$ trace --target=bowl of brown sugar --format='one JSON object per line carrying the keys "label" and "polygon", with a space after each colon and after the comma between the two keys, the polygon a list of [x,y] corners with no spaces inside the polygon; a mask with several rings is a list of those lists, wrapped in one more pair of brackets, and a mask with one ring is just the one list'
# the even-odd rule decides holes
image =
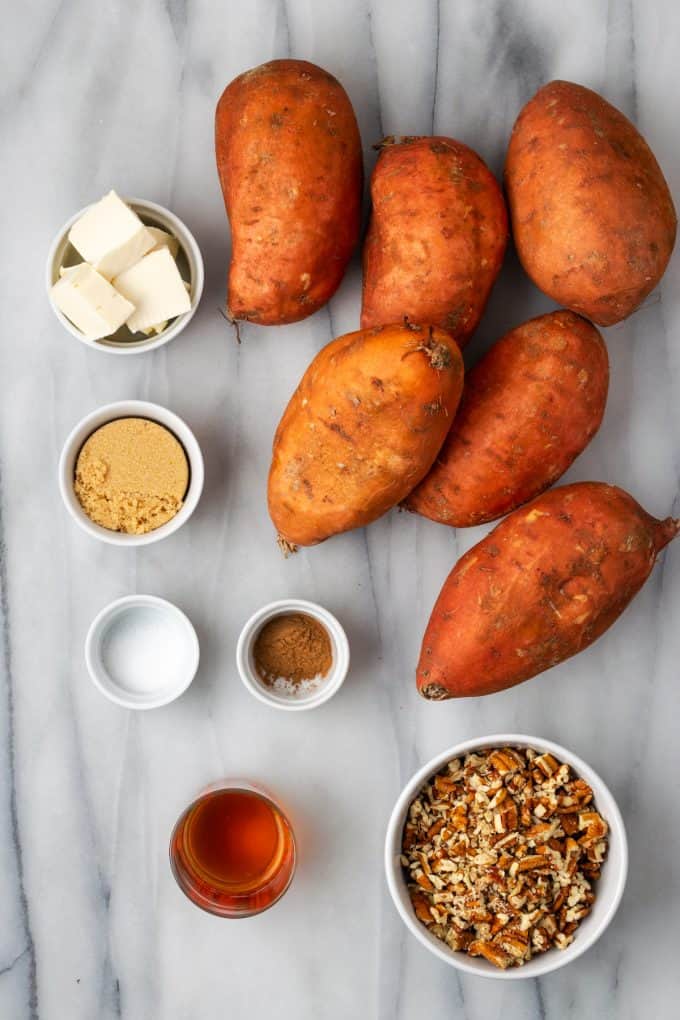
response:
{"label": "bowl of brown sugar", "polygon": [[331,698],[343,683],[349,667],[349,646],[344,629],[334,616],[318,604],[298,599],[287,599],[270,603],[251,616],[243,628],[238,643],[236,656],[239,673],[244,684],[253,695],[265,703],[284,710],[304,710],[317,707]]}
{"label": "bowl of brown sugar", "polygon": [[122,401],[99,408],[78,423],[65,442],[59,464],[59,479],[62,498],[72,518],[89,534],[109,544],[137,546],[157,541],[177,530],[193,513],[202,491],[204,470],[201,452],[193,433],[182,419],[162,406],[142,401]]}

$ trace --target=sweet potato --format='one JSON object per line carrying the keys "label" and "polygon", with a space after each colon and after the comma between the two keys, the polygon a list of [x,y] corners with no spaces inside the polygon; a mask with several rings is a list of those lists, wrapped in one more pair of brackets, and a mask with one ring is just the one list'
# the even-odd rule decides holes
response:
{"label": "sweet potato", "polygon": [[360,137],[351,102],[338,80],[321,68],[301,60],[274,60],[242,74],[224,90],[216,109],[215,138],[217,165],[232,235],[232,259],[229,270],[227,313],[230,319],[269,325],[294,322],[307,317],[328,301],[339,285],[359,237],[363,175]]}
{"label": "sweet potato", "polygon": [[629,316],[660,281],[674,247],[677,221],[672,199],[661,169],[646,142],[626,117],[593,91],[571,82],[555,81],[543,87],[521,111],[511,134],[505,169],[505,181],[515,244],[524,269],[540,289],[559,303],[603,325],[611,325]]}
{"label": "sweet potato", "polygon": [[452,333],[462,348],[468,342],[479,321],[503,260],[508,236],[507,214],[499,185],[479,156],[462,143],[446,137],[408,137],[401,140],[387,139],[383,144],[371,181],[372,213],[363,253],[364,271],[361,325],[365,328],[401,320],[404,315],[416,322],[434,324]]}
{"label": "sweet potato", "polygon": [[462,402],[445,443],[428,475],[405,501],[406,507],[436,521],[458,527],[472,526],[497,519],[541,493],[560,477],[596,433],[603,415],[608,387],[608,358],[605,345],[595,326],[570,311],[557,311],[535,318],[504,335],[466,376]]}
{"label": "sweet potato", "polygon": [[574,655],[597,639],[620,615],[648,577],[658,553],[680,531],[680,520],[656,520],[644,511],[631,496],[615,486],[588,481],[551,489],[523,508],[515,511],[459,560],[443,586],[426,629],[417,670],[417,688],[424,697],[435,700],[489,694],[513,686]]}
{"label": "sweet potato", "polygon": [[456,343],[445,331],[410,325],[392,325],[348,334],[332,341],[316,356],[305,373],[282,418],[275,435],[268,489],[269,510],[283,547],[317,544],[329,536],[368,524],[401,501],[428,471],[445,437],[459,401],[463,382],[463,361]]}

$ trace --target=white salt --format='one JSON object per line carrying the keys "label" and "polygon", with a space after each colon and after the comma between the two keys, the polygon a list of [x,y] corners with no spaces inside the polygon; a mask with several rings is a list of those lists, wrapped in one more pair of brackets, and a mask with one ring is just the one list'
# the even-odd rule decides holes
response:
{"label": "white salt", "polygon": [[289,697],[301,697],[315,693],[322,684],[327,679],[327,675],[318,674],[316,677],[295,682],[286,677],[278,677],[272,680],[268,678],[265,682],[267,688],[275,693]]}
{"label": "white salt", "polygon": [[132,606],[122,610],[112,618],[102,638],[100,655],[102,664],[114,684],[130,694],[150,694],[164,689],[178,686],[191,668],[190,649],[182,628],[178,627],[177,622],[163,607],[149,606]]}

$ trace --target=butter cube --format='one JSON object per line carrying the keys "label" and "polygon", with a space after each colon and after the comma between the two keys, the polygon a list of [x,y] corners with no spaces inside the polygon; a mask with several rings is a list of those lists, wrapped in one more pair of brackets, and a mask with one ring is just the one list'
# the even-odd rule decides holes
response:
{"label": "butter cube", "polygon": [[168,324],[167,320],[164,321],[153,326],[141,330],[146,336],[159,335],[166,328]]}
{"label": "butter cube", "polygon": [[87,263],[83,263],[66,269],[61,277],[52,287],[51,294],[55,304],[64,315],[90,340],[97,340],[115,333],[126,321],[135,310],[135,306],[124,297],[101,275]]}
{"label": "butter cube", "polygon": [[[168,325],[168,320],[166,320],[144,329],[142,331],[146,336],[158,335],[163,332]],[[189,295],[191,291],[190,284],[183,280],[184,287]]]}
{"label": "butter cube", "polygon": [[127,325],[132,332],[142,331],[189,311],[191,307],[191,300],[176,264],[168,248],[164,246],[158,250],[150,253],[113,280],[115,288],[135,306],[135,310],[128,320]]}
{"label": "butter cube", "polygon": [[176,259],[179,248],[179,242],[174,236],[163,230],[157,227],[149,226],[147,228],[154,238],[155,243],[151,251],[155,251],[164,246],[168,248],[172,256]]}
{"label": "butter cube", "polygon": [[153,235],[137,215],[115,192],[111,191],[103,198],[88,209],[70,229],[69,240],[85,261],[90,263],[103,276],[111,280],[140,260],[156,243]]}

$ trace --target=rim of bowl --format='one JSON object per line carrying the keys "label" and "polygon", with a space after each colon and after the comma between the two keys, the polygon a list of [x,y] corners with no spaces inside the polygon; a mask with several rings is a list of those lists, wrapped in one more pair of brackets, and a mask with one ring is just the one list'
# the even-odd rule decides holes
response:
{"label": "rim of bowl", "polygon": [[[516,980],[536,978],[561,968],[574,961],[589,949],[605,931],[618,909],[626,883],[628,868],[628,844],[623,818],[613,795],[598,773],[574,752],[550,740],[526,734],[498,733],[462,741],[432,758],[413,774],[400,793],[388,820],[384,849],[384,865],[389,892],[396,909],[405,925],[423,946],[447,964],[474,976],[502,980]],[[603,914],[589,932],[574,940],[565,950],[551,950],[534,958],[522,966],[502,970],[483,960],[470,961],[465,953],[453,951],[431,935],[402,901],[405,886],[398,857],[404,822],[409,805],[427,780],[449,761],[475,750],[499,746],[533,747],[541,751],[548,751],[571,766],[577,774],[588,782],[593,789],[595,802],[608,822],[610,843],[615,840],[619,856],[617,873],[612,876],[614,884]],[[609,854],[604,866],[612,864]],[[595,909],[590,916],[595,921]]]}
{"label": "rim of bowl", "polygon": [[[86,664],[90,678],[99,691],[115,704],[133,710],[146,710],[167,705],[178,698],[188,689],[196,675],[200,660],[200,647],[196,631],[190,619],[177,605],[156,595],[136,594],[121,597],[106,605],[94,618],[88,629],[84,647]],[[108,675],[100,658],[96,653],[99,648],[107,624],[115,618],[124,607],[135,607],[152,606],[163,609],[179,623],[189,640],[191,656],[191,665],[185,678],[167,693],[145,697],[141,695],[136,699],[132,696],[126,696]]]}
{"label": "rim of bowl", "polygon": [[[151,544],[169,536],[183,526],[193,513],[200,499],[204,482],[204,463],[200,447],[193,432],[183,419],[165,407],[151,402],[138,400],[126,400],[103,405],[82,418],[72,429],[64,442],[59,460],[58,471],[59,487],[63,503],[72,519],[89,535],[111,545],[135,547]],[[73,482],[76,461],[79,452],[87,438],[100,427],[112,421],[129,417],[145,418],[167,428],[181,444],[189,462],[190,476],[188,489],[182,507],[173,518],[155,530],[139,535],[109,530],[91,520],[80,505],[75,494]]]}
{"label": "rim of bowl", "polygon": [[[319,604],[304,599],[291,598],[274,601],[265,605],[251,615],[241,630],[236,649],[236,663],[239,674],[244,685],[255,698],[268,705],[284,711],[303,711],[318,707],[332,698],[342,686],[349,670],[350,658],[349,644],[345,630],[335,616]],[[257,635],[267,621],[286,612],[301,612],[311,616],[324,626],[330,636],[333,650],[333,667],[317,691],[307,697],[297,698],[278,695],[266,687],[256,674],[251,664],[251,651]]]}
{"label": "rim of bowl", "polygon": [[154,225],[165,228],[175,236],[184,252],[191,276],[191,309],[179,316],[162,333],[148,339],[128,342],[113,342],[104,338],[94,341],[87,338],[67,319],[54,303],[51,292],[61,261],[68,233],[71,227],[94,203],[90,203],[71,216],[61,227],[50,245],[46,266],[46,287],[48,299],[54,314],[66,331],[89,348],[117,355],[132,355],[156,349],[168,343],[182,332],[194,316],[202,297],[205,276],[203,258],[195,237],[183,221],[166,207],[152,201],[124,196],[119,197],[135,211],[155,221]]}

